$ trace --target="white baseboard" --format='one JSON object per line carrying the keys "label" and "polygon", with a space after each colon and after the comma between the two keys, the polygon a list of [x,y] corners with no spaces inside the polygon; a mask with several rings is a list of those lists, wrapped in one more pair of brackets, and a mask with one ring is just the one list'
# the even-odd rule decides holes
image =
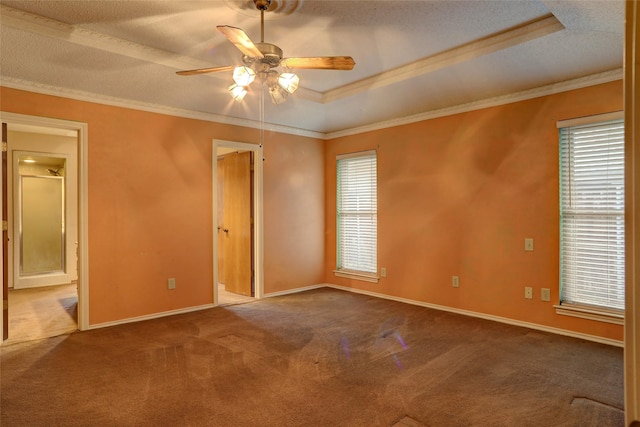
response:
{"label": "white baseboard", "polygon": [[[148,320],[197,311],[218,307],[218,305],[210,304],[203,305],[167,311],[129,318],[119,320],[115,321],[89,325],[89,327],[85,330],[90,330],[97,329]],[[323,283],[318,285],[313,285],[305,287],[265,294],[263,298],[273,297],[297,293],[320,288],[325,287]]]}
{"label": "white baseboard", "polygon": [[[605,338],[593,335],[576,332],[498,316],[460,309],[399,297],[368,291],[356,289],[328,283],[313,285],[304,287],[270,293],[263,295],[267,298],[288,295],[326,287],[370,296],[423,307],[464,315],[516,326],[567,336],[618,347],[624,347],[624,341]],[[96,329],[158,318],[197,311],[217,307],[213,304],[206,304],[204,305],[168,311],[114,321],[97,324],[89,325],[88,330]]]}
{"label": "white baseboard", "polygon": [[86,330],[90,330],[97,329],[119,325],[138,322],[148,320],[181,314],[213,308],[216,306],[213,304],[206,304],[203,305],[179,309],[155,313],[146,315],[123,319],[115,321],[89,325]]}
{"label": "white baseboard", "polygon": [[600,343],[618,347],[624,347],[624,341],[605,338],[593,335],[576,332],[512,319],[476,312],[434,304],[398,297],[336,285],[325,283],[324,286],[336,289],[380,298],[424,307],[469,316],[527,328],[581,339]]}
{"label": "white baseboard", "polygon": [[322,284],[318,284],[320,285],[312,285],[304,287],[281,291],[265,294],[264,297],[274,297],[303,292],[328,286],[330,285]]}

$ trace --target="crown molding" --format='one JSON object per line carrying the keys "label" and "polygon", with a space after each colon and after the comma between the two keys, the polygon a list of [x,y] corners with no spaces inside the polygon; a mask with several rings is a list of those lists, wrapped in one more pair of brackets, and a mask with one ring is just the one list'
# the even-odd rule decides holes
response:
{"label": "crown molding", "polygon": [[87,92],[52,86],[4,76],[0,76],[0,86],[42,94],[107,105],[123,108],[133,109],[166,115],[251,128],[262,129],[269,131],[321,139],[325,139],[324,133],[280,125],[265,123],[263,128],[262,123],[258,121],[190,110],[182,109],[161,105],[102,95]]}
{"label": "crown molding", "polygon": [[328,140],[378,130],[409,124],[413,123],[467,112],[521,101],[587,87],[623,79],[623,72],[621,68],[552,84],[514,93],[444,108],[425,112],[395,119],[338,131],[326,133],[324,138]]}
{"label": "crown molding", "polygon": [[131,42],[126,40],[110,36],[23,11],[0,5],[0,21],[2,25],[77,44],[140,60],[154,63],[178,69],[190,69],[210,67],[210,63]]}
{"label": "crown molding", "polygon": [[[399,118],[333,132],[326,133],[266,123],[263,130],[327,140],[364,133],[467,112],[516,102],[606,83],[623,79],[623,69],[615,69],[604,72],[501,96],[425,112]],[[0,77],[0,86],[43,94],[63,97],[81,101],[92,102],[124,108],[134,109],[168,115],[258,129],[262,128],[261,123],[257,121],[194,111],[112,97],[63,88],[7,77]]]}
{"label": "crown molding", "polygon": [[561,22],[554,16],[550,14],[541,18],[451,49],[419,60],[391,70],[324,92],[322,96],[322,102],[326,104],[340,99],[409,79],[467,61],[542,37],[565,29]]}

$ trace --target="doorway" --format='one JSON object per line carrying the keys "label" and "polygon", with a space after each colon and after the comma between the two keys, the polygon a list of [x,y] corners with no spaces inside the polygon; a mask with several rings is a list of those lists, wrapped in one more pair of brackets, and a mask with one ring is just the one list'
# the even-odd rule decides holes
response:
{"label": "doorway", "polygon": [[212,165],[214,209],[213,213],[214,285],[214,305],[236,304],[263,297],[262,210],[262,146],[230,141],[214,140]]}
{"label": "doorway", "polygon": [[[74,153],[77,149],[77,136],[74,131],[68,135],[56,135],[52,133],[33,133],[37,132],[52,132],[44,128],[38,128],[18,130],[9,126],[9,156],[12,160],[8,170],[10,188],[7,207],[14,213],[8,217],[14,233],[10,234],[11,248],[9,252],[10,269],[9,288],[20,289],[67,284],[77,281],[77,241],[78,237],[77,224],[77,164]],[[46,149],[54,140],[56,143],[49,152],[26,151],[18,148],[35,147]]]}
{"label": "doorway", "polygon": [[88,325],[86,258],[86,195],[86,161],[87,125],[82,123],[2,112],[0,115],[5,129],[7,161],[2,176],[7,188],[5,201],[8,241],[2,252],[4,264],[2,294],[4,305],[2,321],[3,340],[13,342],[43,338],[86,329]]}

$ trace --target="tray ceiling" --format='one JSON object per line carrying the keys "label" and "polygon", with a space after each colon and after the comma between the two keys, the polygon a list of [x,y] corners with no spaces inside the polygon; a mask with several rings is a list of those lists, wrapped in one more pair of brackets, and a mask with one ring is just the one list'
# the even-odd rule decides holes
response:
{"label": "tray ceiling", "polygon": [[[334,136],[403,122],[487,104],[622,78],[624,1],[374,1],[280,0],[265,16],[265,41],[281,46],[286,57],[351,55],[357,64],[352,71],[298,70],[301,88],[283,104],[264,103],[265,126],[284,131]],[[178,70],[241,64],[240,52],[216,30],[216,25],[229,25],[242,28],[255,41],[260,41],[260,18],[251,0],[190,1],[28,1],[0,0],[0,78],[3,85],[165,112],[258,127],[261,101],[257,90],[252,90],[242,103],[233,102],[226,89],[232,82],[231,72],[184,77],[174,74]]]}

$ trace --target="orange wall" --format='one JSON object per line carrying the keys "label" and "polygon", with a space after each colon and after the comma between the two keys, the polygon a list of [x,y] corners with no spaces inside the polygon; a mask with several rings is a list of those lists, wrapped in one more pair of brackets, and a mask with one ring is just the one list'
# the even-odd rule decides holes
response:
{"label": "orange wall", "polygon": [[[89,321],[91,325],[172,310],[213,303],[212,277],[212,139],[258,143],[259,130],[103,105],[0,87],[1,111],[70,120],[88,123],[89,279]],[[265,293],[275,292],[323,283],[324,225],[324,176],[323,140],[266,132],[264,150]],[[176,290],[168,291],[166,280],[170,277],[176,277]]]}
{"label": "orange wall", "polygon": [[[619,340],[624,336],[621,326],[557,315],[552,305],[558,301],[559,283],[558,141],[557,120],[622,110],[622,83],[618,81],[593,87],[367,133],[335,139],[327,142],[325,152],[326,222],[326,253],[325,282],[383,294]],[[335,277],[335,219],[336,155],[370,149],[378,149],[378,266],[387,268],[387,276],[377,284]],[[539,292],[542,287],[551,288],[552,302],[541,302]],[[524,252],[524,237],[535,238],[535,252]],[[534,287],[534,300],[524,300],[524,286]],[[451,286],[452,275],[460,276],[460,288]]]}
{"label": "orange wall", "polygon": [[[622,83],[616,82],[525,101],[327,141],[267,132],[264,151],[265,293],[279,292],[324,282],[615,339],[623,339],[620,326],[556,315],[552,305],[558,298],[558,149],[556,121],[622,109]],[[1,111],[88,122],[89,134],[89,239],[90,325],[212,303],[212,256],[211,139],[258,142],[259,130],[84,102],[0,87]],[[335,155],[373,148],[378,148],[379,214],[379,266],[387,268],[387,277],[374,284],[335,277]],[[539,301],[541,287],[552,289],[552,303]],[[524,237],[535,237],[535,252],[523,251]],[[523,299],[524,286],[534,286],[535,300]],[[167,291],[166,278],[176,277],[177,290]],[[451,275],[460,275],[460,289],[451,288]]]}

